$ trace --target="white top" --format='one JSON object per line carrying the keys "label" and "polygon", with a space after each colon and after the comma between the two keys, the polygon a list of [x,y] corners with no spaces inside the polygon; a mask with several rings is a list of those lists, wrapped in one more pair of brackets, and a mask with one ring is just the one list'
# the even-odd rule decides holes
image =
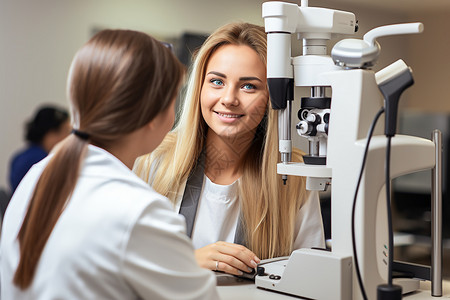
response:
{"label": "white top", "polygon": [[[234,242],[240,209],[238,198],[238,188],[239,180],[229,185],[221,185],[213,183],[205,174],[203,182],[203,186],[198,205],[192,235],[193,244],[196,249],[200,248],[218,241]],[[293,249],[308,248],[316,247],[321,248],[325,248],[324,232],[318,192],[309,192],[309,196],[299,211],[297,217],[295,225],[295,239]],[[177,212],[181,204],[181,198],[178,196]]]}
{"label": "white top", "polygon": [[23,292],[11,283],[19,258],[17,235],[22,223],[33,188],[49,158],[34,166],[24,178],[15,193],[7,209],[3,225],[0,245],[1,299],[200,299],[217,299],[216,281],[213,272],[199,267],[195,260],[192,244],[186,236],[184,219],[172,211],[168,200],[150,188],[116,158],[104,150],[90,145],[82,170],[71,200],[57,222],[47,242],[39,261],[32,285]]}
{"label": "white top", "polygon": [[213,183],[205,174],[203,182],[203,186],[199,201],[191,238],[196,249],[200,248],[218,241],[234,242],[235,235],[240,209],[238,199],[238,180],[229,185],[221,185]]}

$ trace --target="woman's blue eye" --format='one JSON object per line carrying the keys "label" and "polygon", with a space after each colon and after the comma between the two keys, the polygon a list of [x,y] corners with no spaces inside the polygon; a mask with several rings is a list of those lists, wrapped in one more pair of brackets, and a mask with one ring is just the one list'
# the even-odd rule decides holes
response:
{"label": "woman's blue eye", "polygon": [[246,84],[242,87],[247,90],[254,89],[256,88],[255,85],[251,84]]}
{"label": "woman's blue eye", "polygon": [[210,82],[215,85],[223,85],[223,82],[221,80],[217,79],[211,79]]}

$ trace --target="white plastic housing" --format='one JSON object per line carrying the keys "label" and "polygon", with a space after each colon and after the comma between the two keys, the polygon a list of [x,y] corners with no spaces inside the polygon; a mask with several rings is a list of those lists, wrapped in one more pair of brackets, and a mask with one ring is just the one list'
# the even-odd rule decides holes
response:
{"label": "white plastic housing", "polygon": [[269,33],[267,36],[267,78],[293,78],[293,68],[291,62],[291,35],[288,33]]}
{"label": "white plastic housing", "polygon": [[354,13],[330,9],[314,7],[299,6],[295,4],[275,1],[272,1],[263,3],[262,10],[262,16],[264,19],[266,32],[277,32],[300,33],[307,38],[321,38],[328,39],[337,34],[353,34],[355,31],[356,22]]}
{"label": "white plastic housing", "polygon": [[294,66],[294,82],[295,86],[329,86],[330,84],[329,80],[325,77],[321,75],[331,71],[336,71],[342,69],[335,65],[332,60],[330,56],[318,56],[312,55],[310,56],[298,56],[293,58],[292,62]]}
{"label": "white plastic housing", "polygon": [[411,23],[399,24],[382,26],[371,30],[364,35],[363,39],[370,45],[374,45],[376,38],[386,36],[404,34],[410,34],[421,33],[424,28],[423,24],[419,22],[415,23]]}
{"label": "white plastic housing", "polygon": [[395,62],[379,71],[375,74],[376,81],[378,85],[380,85],[386,82],[404,72],[410,70],[410,69],[402,59],[400,59]]}

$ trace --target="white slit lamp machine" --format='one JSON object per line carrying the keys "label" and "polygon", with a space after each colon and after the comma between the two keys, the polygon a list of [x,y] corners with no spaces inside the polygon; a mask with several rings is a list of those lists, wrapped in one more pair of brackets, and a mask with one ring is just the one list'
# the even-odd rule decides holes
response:
{"label": "white slit lamp machine", "polygon": [[[358,24],[353,13],[323,8],[308,6],[308,1],[302,0],[301,5],[276,1],[263,3],[263,15],[267,37],[267,76],[273,110],[278,110],[279,146],[281,161],[277,167],[277,172],[282,175],[285,182],[289,176],[307,176],[307,190],[324,190],[331,186],[331,225],[332,243],[331,250],[311,249],[300,249],[293,252],[290,256],[263,261],[254,280],[257,287],[311,299],[394,299],[378,289],[388,282],[393,270],[413,274],[412,278],[394,278],[394,284],[401,287],[400,296],[419,289],[419,279],[432,280],[431,296],[442,296],[442,237],[441,204],[442,200],[441,175],[441,134],[436,129],[432,134],[432,140],[395,134],[398,101],[402,92],[413,83],[412,71],[401,59],[376,73],[371,68],[376,62],[381,48],[376,39],[382,36],[419,33],[424,29],[421,23],[396,24],[375,28],[364,35],[363,39],[344,39],[337,42],[328,56],[326,44],[328,40],[351,35],[357,31]],[[432,265],[428,267],[393,261],[388,241],[392,240],[386,191],[390,179],[406,174],[428,169],[432,172],[433,200]],[[304,163],[291,163],[291,113],[294,96],[294,86],[311,88],[311,94],[301,98],[301,104],[298,110],[299,122],[295,122],[298,134],[309,140],[309,153],[304,158]],[[291,37],[295,33],[303,46],[303,54],[294,58],[291,54]],[[373,134],[366,152],[369,131],[378,112],[384,108],[384,121],[373,128]],[[387,136],[390,140],[390,176],[386,176],[384,163],[388,157]],[[364,171],[360,170],[365,153],[367,154]],[[358,182],[360,181],[358,194],[353,201]],[[354,226],[354,242],[352,242],[352,226]],[[359,266],[355,266],[355,254],[355,250]]]}

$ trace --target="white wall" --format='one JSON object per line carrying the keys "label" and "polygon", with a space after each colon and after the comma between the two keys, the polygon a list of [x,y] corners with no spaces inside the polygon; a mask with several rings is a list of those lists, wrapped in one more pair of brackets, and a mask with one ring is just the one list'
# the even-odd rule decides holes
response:
{"label": "white wall", "polygon": [[[6,187],[9,160],[13,152],[24,145],[22,137],[24,121],[30,117],[38,105],[44,103],[55,103],[66,106],[65,85],[67,71],[74,53],[89,37],[94,28],[126,28],[144,31],[159,37],[175,37],[185,31],[207,33],[230,21],[241,20],[263,25],[261,10],[262,0],[233,0],[221,1],[191,0],[77,0],[1,0],[0,5],[0,141],[0,186]],[[440,66],[448,66],[448,60],[443,60],[449,52],[448,33],[444,31],[449,22],[443,13],[439,20],[433,18],[434,14],[411,16],[403,12],[367,8],[330,0],[310,1],[310,5],[335,8],[355,12],[360,24],[360,36],[373,27],[394,23],[417,20],[424,16],[426,29],[420,40],[415,37],[380,38],[382,52],[378,69],[402,57],[411,67],[419,69],[417,77],[424,81],[417,84],[417,89],[408,93],[408,99],[420,94],[420,99],[415,98],[410,101],[419,106],[430,99],[423,99],[423,95],[437,94],[450,88],[446,71]],[[446,104],[444,109],[450,110],[450,104]],[[427,22],[431,22],[431,28],[427,29]],[[434,77],[436,69],[440,78]],[[428,85],[433,88],[430,92]]]}

